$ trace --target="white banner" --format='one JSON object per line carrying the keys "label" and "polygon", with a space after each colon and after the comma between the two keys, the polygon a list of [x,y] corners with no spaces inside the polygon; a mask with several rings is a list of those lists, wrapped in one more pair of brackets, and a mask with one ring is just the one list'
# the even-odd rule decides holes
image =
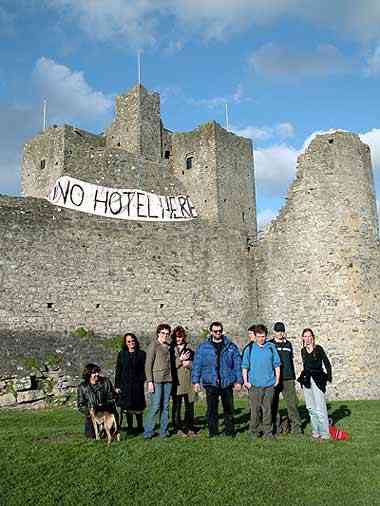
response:
{"label": "white banner", "polygon": [[198,216],[189,197],[184,195],[174,196],[161,196],[156,194],[135,189],[119,189],[109,188],[89,183],[67,176],[62,176],[56,182],[47,199],[52,204],[96,215],[122,219],[144,221],[173,221],[190,220]]}

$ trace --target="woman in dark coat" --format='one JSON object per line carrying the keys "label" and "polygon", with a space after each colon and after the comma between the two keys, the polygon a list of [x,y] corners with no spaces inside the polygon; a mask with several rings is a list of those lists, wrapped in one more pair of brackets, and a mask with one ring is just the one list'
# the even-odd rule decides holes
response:
{"label": "woman in dark coat", "polygon": [[135,415],[137,422],[137,428],[138,432],[143,432],[143,413],[146,406],[145,398],[144,385],[146,379],[145,374],[145,364],[146,356],[145,352],[140,349],[139,341],[133,333],[126,333],[123,339],[123,343],[122,350],[118,353],[115,376],[115,391],[120,394],[118,403],[121,409],[121,415],[120,426],[121,426],[123,412],[126,412],[128,430],[133,430],[133,415]]}

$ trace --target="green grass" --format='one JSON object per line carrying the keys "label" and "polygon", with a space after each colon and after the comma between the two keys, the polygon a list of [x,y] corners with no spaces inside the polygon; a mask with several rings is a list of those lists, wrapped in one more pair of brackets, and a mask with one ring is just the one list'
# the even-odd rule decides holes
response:
{"label": "green grass", "polygon": [[[35,412],[0,412],[0,506],[43,505],[208,505],[345,505],[380,505],[380,436],[379,425],[380,401],[331,402],[330,412],[340,412],[343,404],[347,409],[345,415],[337,424],[350,433],[351,439],[346,442],[316,443],[309,438],[309,424],[304,438],[280,437],[277,443],[250,440],[245,429],[248,416],[246,402],[240,400],[237,404],[237,419],[240,432],[236,439],[221,437],[208,440],[205,429],[194,439],[168,438],[145,441],[140,437],[123,437],[122,441],[107,447],[104,441],[88,441],[82,436],[83,420],[79,414],[70,409],[58,409]],[[204,405],[198,405],[198,413],[204,422]]]}

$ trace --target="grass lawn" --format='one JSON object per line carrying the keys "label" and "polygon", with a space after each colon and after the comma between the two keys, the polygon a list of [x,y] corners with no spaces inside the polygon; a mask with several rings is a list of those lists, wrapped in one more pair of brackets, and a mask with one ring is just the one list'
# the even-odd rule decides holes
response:
{"label": "grass lawn", "polygon": [[[380,401],[331,402],[329,412],[343,418],[336,423],[351,434],[350,441],[318,443],[309,438],[310,426],[306,426],[304,437],[281,436],[277,442],[251,441],[246,430],[248,417],[247,402],[239,400],[236,404],[238,435],[235,439],[221,437],[208,439],[204,425],[198,437],[183,439],[174,436],[165,440],[144,441],[141,437],[126,437],[123,431],[121,442],[107,447],[104,441],[88,441],[82,436],[83,422],[81,415],[70,409],[58,409],[35,412],[5,411],[0,412],[0,506],[45,505],[220,505],[367,505],[380,505],[380,434],[379,427]],[[204,424],[204,404],[197,407],[200,423]]]}

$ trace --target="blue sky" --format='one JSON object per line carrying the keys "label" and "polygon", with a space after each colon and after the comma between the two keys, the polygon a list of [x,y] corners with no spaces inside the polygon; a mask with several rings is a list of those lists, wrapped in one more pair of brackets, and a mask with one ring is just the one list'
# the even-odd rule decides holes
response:
{"label": "blue sky", "polygon": [[23,143],[41,129],[43,99],[48,100],[48,123],[67,123],[95,132],[102,132],[113,118],[114,96],[127,90],[137,82],[136,53],[142,49],[142,82],[146,87],[160,92],[162,116],[166,127],[176,131],[190,130],[212,118],[225,125],[225,102],[229,107],[230,128],[237,133],[250,137],[254,141],[259,222],[263,225],[277,213],[295,173],[296,158],[315,133],[332,129],[356,131],[371,148],[377,191],[380,195],[380,35],[380,0],[223,0],[0,0],[0,193],[20,195],[20,169]]}

